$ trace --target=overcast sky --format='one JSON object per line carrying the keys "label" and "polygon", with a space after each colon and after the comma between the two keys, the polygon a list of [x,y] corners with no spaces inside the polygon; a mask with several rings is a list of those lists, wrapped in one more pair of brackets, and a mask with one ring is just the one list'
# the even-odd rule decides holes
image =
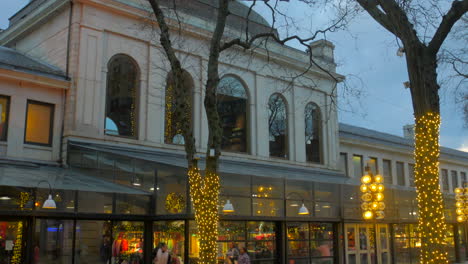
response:
{"label": "overcast sky", "polygon": [[[337,71],[345,76],[353,83],[362,89],[363,94],[359,100],[352,98],[348,100],[340,97],[340,109],[339,116],[340,122],[376,130],[396,135],[402,136],[402,127],[407,124],[413,123],[414,119],[409,90],[404,88],[403,83],[408,80],[405,59],[396,55],[397,48],[395,38],[384,30],[367,15],[360,15],[350,26],[349,30],[328,34],[327,38],[335,44],[335,57],[339,65]],[[442,146],[454,148],[468,152],[468,129],[463,125],[462,106],[455,104],[454,95],[451,91],[443,90],[440,92],[442,121],[440,141]],[[0,13],[0,28],[8,28],[8,18],[25,5],[29,0],[2,0],[2,6]],[[304,25],[310,25],[311,17],[319,24],[326,20],[328,15],[324,12],[311,15],[304,9],[295,7],[292,0],[289,4],[289,12],[302,19],[298,21]],[[350,105],[344,101],[351,101]]]}

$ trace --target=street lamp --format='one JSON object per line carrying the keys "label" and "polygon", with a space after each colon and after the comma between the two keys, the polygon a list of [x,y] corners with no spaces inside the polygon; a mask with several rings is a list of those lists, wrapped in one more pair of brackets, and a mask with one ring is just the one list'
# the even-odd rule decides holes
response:
{"label": "street lamp", "polygon": [[383,178],[382,176],[378,174],[374,176],[371,171],[369,166],[365,167],[366,174],[361,177],[361,183],[360,190],[362,194],[361,197],[362,202],[361,204],[361,208],[363,212],[363,218],[366,220],[379,219],[383,219],[385,216],[384,211],[385,207],[383,191],[384,191]]}
{"label": "street lamp", "polygon": [[43,182],[47,183],[49,187],[49,192],[48,197],[44,203],[42,208],[47,209],[56,209],[57,207],[55,202],[52,197],[52,189],[50,183],[46,180],[42,180],[38,182],[37,186],[38,186]]}

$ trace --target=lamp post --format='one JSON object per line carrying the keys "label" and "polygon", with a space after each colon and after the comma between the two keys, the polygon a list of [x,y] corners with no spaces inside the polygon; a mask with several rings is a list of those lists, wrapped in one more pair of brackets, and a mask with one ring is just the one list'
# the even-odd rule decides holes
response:
{"label": "lamp post", "polygon": [[385,207],[383,191],[384,191],[383,178],[380,174],[373,175],[373,174],[369,166],[365,167],[366,174],[361,177],[361,182],[360,191],[362,192],[361,199],[361,207],[363,214],[363,218],[366,220],[373,220],[374,228],[374,235],[375,263],[377,263],[378,256],[377,255],[377,226],[376,221],[384,218],[385,216],[384,211]]}
{"label": "lamp post", "polygon": [[48,198],[44,202],[42,208],[47,209],[56,209],[56,204],[52,197],[52,189],[50,183],[46,180],[42,180],[38,182],[37,186],[38,186],[43,182],[47,183],[49,187],[49,191]]}

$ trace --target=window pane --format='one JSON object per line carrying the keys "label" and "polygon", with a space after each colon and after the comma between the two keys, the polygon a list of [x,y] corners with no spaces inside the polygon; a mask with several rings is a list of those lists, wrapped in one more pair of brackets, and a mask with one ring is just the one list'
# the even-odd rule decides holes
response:
{"label": "window pane", "polygon": [[254,198],[253,201],[253,215],[256,216],[283,216],[283,200],[277,199],[264,199]]}
{"label": "window pane", "polygon": [[314,240],[333,240],[334,238],[333,224],[329,223],[311,223],[310,227],[311,235],[311,239]]}
{"label": "window pane", "polygon": [[2,221],[0,218],[0,263],[7,264],[26,263],[25,251],[27,240],[27,230],[28,230],[26,221]]}
{"label": "window pane", "polygon": [[[219,212],[220,214],[231,215],[244,215],[248,216],[251,215],[251,198],[237,197],[230,196],[228,197],[220,196],[219,199]],[[228,199],[230,203],[231,203],[234,209],[234,212],[223,212],[224,207],[226,204]]]}
{"label": "window pane", "polygon": [[270,97],[268,104],[269,114],[268,126],[269,128],[269,142],[270,156],[275,157],[286,158],[288,157],[287,144],[288,139],[287,134],[288,125],[287,122],[287,112],[285,99],[279,94],[275,94]]}
{"label": "window pane", "polygon": [[157,196],[157,205],[156,203],[157,214],[167,215],[168,214],[181,214],[186,212],[186,204],[187,200],[186,193],[187,176],[185,170],[186,169],[175,169],[164,169],[158,170],[157,175],[157,186],[156,190]]}
{"label": "window pane", "polygon": [[309,200],[309,201],[313,200],[313,183],[309,181],[286,180],[286,199],[291,200]]}
{"label": "window pane", "polygon": [[356,178],[359,179],[363,176],[363,169],[362,156],[354,155],[353,156],[354,177]]}
{"label": "window pane", "polygon": [[275,240],[276,230],[275,224],[274,222],[254,221],[249,221],[248,223],[247,221],[247,226],[248,240]]}
{"label": "window pane", "polygon": [[52,130],[54,106],[50,104],[45,104],[29,101],[28,101],[26,122],[25,141],[27,143],[34,143],[39,144],[50,145],[52,137],[51,132],[52,134],[51,128]]}
{"label": "window pane", "polygon": [[396,162],[396,168],[397,180],[397,184],[403,186],[405,185],[405,180],[404,167],[404,163],[402,162]]}
{"label": "window pane", "polygon": [[315,216],[318,217],[338,217],[339,213],[339,205],[335,203],[323,202],[316,202],[315,205]]}
{"label": "window pane", "polygon": [[112,193],[103,193],[91,192],[79,191],[78,196],[78,211],[88,213],[104,213],[108,214],[112,213],[113,208],[112,207]]}
{"label": "window pane", "polygon": [[150,201],[149,196],[143,195],[137,195],[123,194],[117,193],[116,196],[116,208],[115,213],[120,214],[148,214],[149,202]]}
{"label": "window pane", "polygon": [[378,168],[377,158],[372,158],[371,156],[367,162],[367,164],[369,167],[373,175],[375,175],[379,173]]}
{"label": "window pane", "polygon": [[287,236],[288,240],[309,240],[309,224],[307,223],[287,223]]}
{"label": "window pane", "polygon": [[92,221],[78,220],[76,224],[76,234],[75,257],[75,263],[86,263],[107,264],[111,261],[112,251],[112,239],[111,232],[112,230],[110,221]]}
{"label": "window pane", "polygon": [[143,241],[143,233],[144,227],[143,222],[133,222],[124,221],[120,222],[114,222],[112,230],[113,232],[112,257],[118,261],[117,263],[122,263],[123,261],[127,261],[127,263],[141,263],[143,260],[143,250],[144,246]]}
{"label": "window pane", "polygon": [[319,163],[321,162],[321,113],[319,107],[313,103],[308,103],[305,108],[305,124],[306,156],[306,160],[310,162]]}
{"label": "window pane", "polygon": [[[52,194],[52,198],[55,203],[57,208],[52,210],[63,212],[73,212],[75,208],[75,191],[65,190],[53,190]],[[41,208],[49,196],[49,189],[37,189],[36,194],[36,200],[35,204],[36,206],[36,210],[43,211],[51,211],[51,209],[47,209]]]}
{"label": "window pane", "polygon": [[38,219],[36,222],[34,238],[34,251],[38,260],[37,264],[68,264],[72,262],[73,229],[73,220]]}
{"label": "window pane", "polygon": [[339,185],[334,184],[322,183],[315,183],[315,190],[314,192],[316,201],[338,201]]}
{"label": "window pane", "polygon": [[220,81],[217,90],[217,108],[223,131],[222,140],[222,149],[228,151],[247,152],[247,108],[248,104],[247,95],[244,86],[237,78],[230,76],[225,76]]}
{"label": "window pane", "polygon": [[411,187],[414,187],[415,186],[414,179],[414,164],[408,164],[408,173],[409,183]]}
{"label": "window pane", "polygon": [[466,173],[465,172],[461,172],[460,175],[461,175],[462,187],[464,186],[463,183],[464,185],[467,181]]}
{"label": "window pane", "polygon": [[5,141],[7,140],[8,120],[9,116],[10,98],[4,96],[0,96],[0,141]]}
{"label": "window pane", "polygon": [[[176,104],[175,97],[174,82],[172,79],[172,72],[169,72],[166,79],[165,102],[165,127],[164,142],[167,144],[177,144],[181,145],[185,143],[184,137],[182,131],[182,126],[180,121],[176,120]],[[193,79],[187,71],[184,71],[183,74],[189,83],[184,84],[189,86],[189,90],[184,92],[178,96],[182,96],[185,99],[184,104],[188,106],[188,109],[192,110],[193,94],[193,85],[194,87]],[[184,116],[178,117],[183,120],[187,120],[189,129],[192,129],[192,113],[184,113],[189,116]]]}
{"label": "window pane", "polygon": [[[312,201],[292,200],[287,200],[286,203],[286,212],[287,216],[294,217],[309,217],[313,216],[314,212],[313,213],[314,204]],[[303,205],[306,207],[309,212],[309,214],[299,214],[301,206]]]}
{"label": "window pane", "polygon": [[6,186],[0,186],[1,193],[0,194],[0,210],[23,211],[29,211],[33,209],[34,205],[34,198],[33,193],[31,189],[18,187]]}
{"label": "window pane", "polygon": [[449,172],[445,169],[442,169],[441,171],[442,177],[442,187],[443,191],[449,191],[448,173]]}
{"label": "window pane", "polygon": [[122,136],[136,136],[137,123],[136,112],[137,107],[136,103],[137,99],[138,73],[137,66],[131,58],[125,55],[115,55],[110,61],[108,65],[107,82],[106,112],[105,127],[105,133],[109,135]]}
{"label": "window pane", "polygon": [[347,157],[347,153],[340,153],[339,166],[340,171],[342,171],[347,177],[348,175],[348,170]]}
{"label": "window pane", "polygon": [[392,172],[391,165],[391,161],[389,160],[383,160],[383,171],[384,183],[391,184],[393,184]]}
{"label": "window pane", "polygon": [[263,198],[284,198],[284,183],[283,179],[274,178],[258,177],[252,177],[252,197]]}
{"label": "window pane", "polygon": [[222,173],[220,176],[221,188],[221,194],[226,195],[231,195],[240,196],[251,197],[251,189],[250,176],[229,174]]}
{"label": "window pane", "polygon": [[[154,237],[153,246],[154,249],[160,245],[160,243],[165,243],[168,247],[170,253],[171,251],[171,259],[174,260],[177,258],[179,259],[179,263],[184,263],[184,256],[185,248],[184,244],[185,240],[185,226],[184,221],[159,221],[153,223],[153,239]],[[153,252],[154,256],[157,252]]]}
{"label": "window pane", "polygon": [[459,187],[458,180],[458,178],[457,171],[453,171],[452,169],[451,173],[452,181],[452,189]]}

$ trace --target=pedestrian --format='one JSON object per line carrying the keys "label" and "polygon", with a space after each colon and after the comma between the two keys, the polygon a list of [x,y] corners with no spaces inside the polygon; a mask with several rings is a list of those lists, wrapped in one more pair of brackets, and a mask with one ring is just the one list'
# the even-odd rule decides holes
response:
{"label": "pedestrian", "polygon": [[238,258],[238,264],[250,264],[250,258],[245,247],[242,247],[240,250],[240,254]]}
{"label": "pedestrian", "polygon": [[171,258],[171,257],[168,251],[168,247],[166,243],[161,243],[159,248],[153,261],[154,263],[155,264],[170,264]]}

